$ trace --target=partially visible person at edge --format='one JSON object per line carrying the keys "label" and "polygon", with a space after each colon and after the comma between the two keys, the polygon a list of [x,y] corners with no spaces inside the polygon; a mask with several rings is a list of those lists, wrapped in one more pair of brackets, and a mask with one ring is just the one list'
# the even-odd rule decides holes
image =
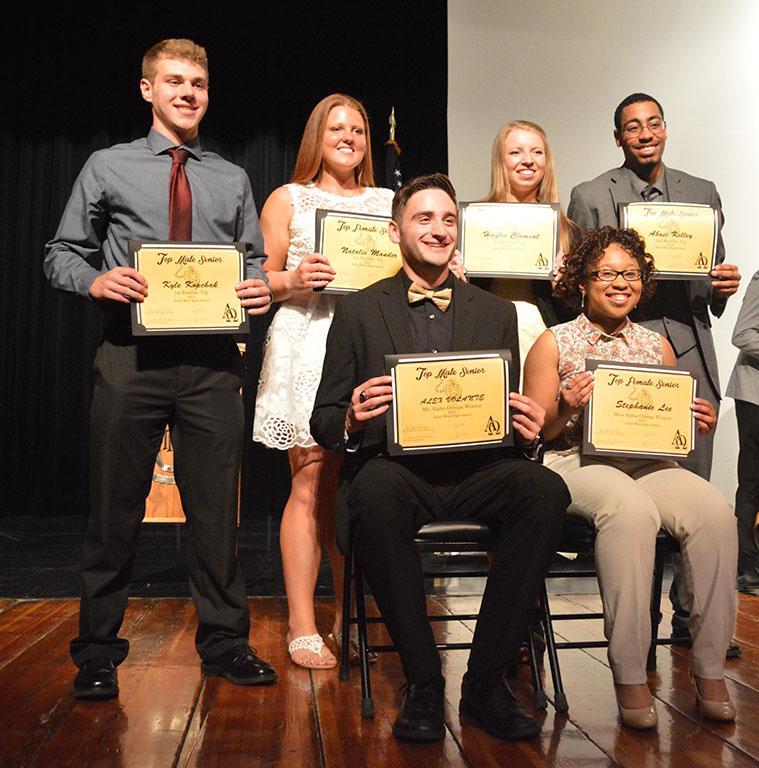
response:
{"label": "partially visible person at edge", "polygon": [[[271,448],[288,451],[292,488],[281,521],[280,542],[289,614],[287,640],[291,661],[300,666],[313,669],[334,667],[341,628],[342,558],[334,542],[334,500],[342,457],[317,445],[310,432],[309,420],[323,364],[325,343],[338,298],[318,291],[328,285],[336,274],[325,256],[314,252],[316,209],[389,215],[393,191],[375,187],[368,116],[362,104],[350,96],[334,93],[321,100],[310,114],[303,134],[291,182],[273,191],[262,209],[261,224],[268,258],[264,264],[275,302],[281,302],[266,338],[262,371],[256,399],[253,438]],[[314,591],[324,548],[330,559],[335,596],[334,613],[329,638],[331,649],[325,644],[315,622]]]}
{"label": "partially visible person at edge", "polygon": [[145,301],[150,288],[144,276],[128,265],[127,240],[153,241],[186,240],[246,243],[247,279],[235,286],[242,305],[251,316],[268,311],[271,295],[261,266],[263,245],[249,180],[244,171],[201,147],[198,131],[209,102],[206,50],[188,39],[167,39],[152,47],[143,57],[140,91],[152,109],[152,127],[147,137],[94,152],[78,176],[54,239],[46,245],[45,272],[53,287],[96,301],[110,318],[94,363],[95,381],[90,424],[90,472],[91,506],[85,539],[78,637],[71,642],[71,655],[79,669],[73,688],[77,699],[109,699],[118,696],[117,666],[126,658],[130,642],[119,634],[126,606],[137,538],[151,481],[151,472],[167,422],[171,427],[175,453],[175,475],[187,520],[188,573],[198,619],[195,641],[203,672],[243,685],[271,684],[277,673],[248,646],[250,623],[244,580],[237,558],[237,488],[243,441],[240,356],[232,336],[133,337],[130,328],[130,303]]}
{"label": "partially visible person at edge", "polygon": [[[589,456],[581,454],[583,410],[594,388],[594,375],[586,370],[586,359],[674,366],[675,356],[670,343],[659,334],[629,320],[630,312],[654,293],[653,260],[637,232],[606,227],[589,232],[565,259],[555,294],[583,312],[573,321],[552,327],[541,335],[526,360],[524,392],[546,409],[544,465],[562,475],[573,499],[568,511],[588,518],[596,527],[595,553],[609,647],[608,652],[622,724],[642,730],[657,726],[657,713],[647,685],[646,660],[651,638],[650,601],[657,532],[662,527],[679,542],[687,577],[687,596],[693,608],[688,625],[694,641],[688,662],[697,705],[702,718],[731,722],[736,716],[722,674],[736,614],[735,585],[737,542],[734,517],[728,501],[716,487],[673,461]],[[696,397],[691,405],[700,437],[714,429],[717,419],[714,405],[706,398]]]}
{"label": "partially visible person at edge", "polygon": [[759,512],[759,272],[755,272],[747,287],[732,336],[732,342],[740,351],[726,389],[726,395],[735,399],[736,417],[739,438],[738,473],[738,484],[735,503],[739,541],[738,586],[740,591],[756,594],[759,590],[759,549],[757,545],[757,516]]}
{"label": "partially visible person at edge", "polygon": [[[718,318],[724,311],[727,299],[737,291],[741,279],[736,265],[726,263],[722,229],[724,221],[720,197],[713,182],[664,166],[663,156],[667,138],[667,127],[662,106],[654,97],[643,93],[634,93],[623,99],[615,109],[613,137],[624,156],[624,164],[576,186],[571,194],[567,215],[583,230],[618,225],[618,204],[642,201],[709,204],[718,212],[719,226],[715,266],[711,273],[712,280],[660,280],[655,296],[632,315],[634,320],[664,336],[673,348],[678,368],[689,371],[698,381],[698,392],[719,410],[720,392],[717,361],[711,330],[710,314]],[[680,556],[676,553],[672,558],[673,574],[670,597],[674,610],[672,621],[672,635],[686,645],[690,640],[687,627],[689,608]],[[710,479],[713,448],[713,431],[699,441],[693,456],[681,465],[706,479]],[[730,656],[740,655],[738,645],[731,644],[728,650]]]}

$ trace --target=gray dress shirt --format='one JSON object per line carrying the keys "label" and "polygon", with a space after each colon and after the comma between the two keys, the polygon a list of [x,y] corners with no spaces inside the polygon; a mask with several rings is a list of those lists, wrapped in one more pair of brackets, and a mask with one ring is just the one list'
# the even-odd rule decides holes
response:
{"label": "gray dress shirt", "polygon": [[[169,178],[172,162],[167,150],[177,145],[152,128],[147,137],[101,150],[92,154],[78,176],[55,236],[45,247],[44,271],[53,287],[87,297],[93,282],[98,275],[118,266],[130,266],[127,245],[129,239],[160,242],[168,239]],[[247,244],[247,277],[266,279],[262,267],[264,256],[263,241],[249,179],[244,170],[212,152],[203,151],[198,139],[183,146],[190,152],[185,169],[192,189],[192,232],[194,241],[223,242],[241,242]]]}

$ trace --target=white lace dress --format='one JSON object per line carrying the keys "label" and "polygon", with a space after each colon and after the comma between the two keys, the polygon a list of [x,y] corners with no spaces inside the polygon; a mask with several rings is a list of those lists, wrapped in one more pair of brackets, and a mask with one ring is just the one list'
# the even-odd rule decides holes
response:
{"label": "white lace dress", "polygon": [[[310,433],[309,422],[317,388],[320,380],[327,336],[338,296],[316,292],[293,297],[282,302],[271,324],[264,345],[264,356],[256,401],[253,431],[253,439],[270,447],[284,450],[295,446],[308,447],[316,445]],[[350,212],[389,215],[393,194],[392,190],[381,188],[367,188],[357,196],[347,197],[324,191],[314,185],[287,184],[294,210],[289,230],[290,240],[286,262],[286,270],[295,270],[303,257],[314,251],[315,211],[320,208]]]}

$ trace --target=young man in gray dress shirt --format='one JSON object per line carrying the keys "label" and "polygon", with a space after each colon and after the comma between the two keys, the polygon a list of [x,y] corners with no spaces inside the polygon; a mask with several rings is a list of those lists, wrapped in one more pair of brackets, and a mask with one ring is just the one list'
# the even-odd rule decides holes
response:
{"label": "young man in gray dress shirt", "polygon": [[[568,217],[583,230],[618,225],[618,205],[622,203],[652,201],[710,204],[718,211],[719,229],[716,259],[711,281],[659,281],[654,297],[632,315],[633,319],[665,336],[675,351],[678,367],[688,371],[698,380],[698,394],[719,407],[720,395],[717,360],[712,337],[710,312],[717,318],[723,313],[727,299],[738,290],[740,275],[736,265],[724,263],[725,251],[721,233],[723,218],[720,198],[714,183],[665,166],[662,159],[667,137],[667,127],[662,106],[653,96],[636,92],[622,100],[614,112],[614,140],[624,153],[624,164],[572,189]],[[688,638],[688,618],[687,599],[677,555],[675,559],[675,577],[670,594],[675,609],[673,631]],[[714,433],[698,441],[693,459],[681,462],[684,467],[709,480],[711,469]],[[732,645],[729,654],[734,655],[738,648]]]}
{"label": "young man in gray dress shirt", "polygon": [[237,490],[243,438],[243,415],[239,353],[231,336],[132,337],[130,326],[130,304],[143,301],[150,291],[145,277],[128,265],[127,240],[162,242],[169,240],[169,179],[173,161],[168,151],[180,146],[189,153],[184,167],[190,187],[192,241],[245,242],[248,278],[237,285],[238,298],[251,316],[267,312],[271,297],[262,267],[263,244],[249,180],[242,169],[201,148],[197,130],[208,106],[208,68],[205,50],[189,40],[168,39],[151,48],[143,58],[140,92],[152,109],[152,127],[147,137],[93,153],[76,181],[55,237],[46,245],[45,272],[53,287],[97,301],[109,319],[95,362],[95,382],[90,425],[90,472],[91,508],[85,541],[79,635],[71,644],[71,655],[79,670],[73,685],[76,699],[105,700],[118,695],[116,668],[128,655],[129,641],[118,636],[125,611],[137,537],[160,441],[167,423],[171,426],[175,452],[175,474],[187,519],[187,558],[190,586],[198,617],[196,644],[204,672],[241,684],[270,684],[277,674],[248,647],[249,618],[244,581],[237,558]]}

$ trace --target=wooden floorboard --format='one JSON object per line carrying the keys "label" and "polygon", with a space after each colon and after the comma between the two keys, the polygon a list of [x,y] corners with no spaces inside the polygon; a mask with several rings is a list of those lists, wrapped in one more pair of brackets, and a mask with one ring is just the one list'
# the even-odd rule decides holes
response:
{"label": "wooden floorboard", "polygon": [[[527,743],[506,743],[491,737],[457,714],[461,679],[466,667],[466,652],[452,651],[442,655],[446,681],[446,738],[435,745],[407,745],[392,738],[391,726],[401,700],[403,677],[396,654],[382,654],[372,673],[375,718],[361,718],[359,674],[354,668],[349,681],[340,681],[335,671],[307,671],[290,664],[286,650],[286,602],[278,598],[251,599],[252,641],[261,655],[278,668],[279,682],[271,687],[239,687],[201,674],[194,646],[195,618],[191,602],[183,599],[137,599],[130,601],[122,632],[130,641],[130,655],[119,669],[120,699],[101,703],[76,702],[70,695],[74,669],[68,656],[68,642],[77,632],[77,603],[72,600],[0,600],[0,767],[5,768],[238,768],[280,766],[287,768],[462,767],[597,768],[611,766],[746,768],[759,765],[759,606],[759,597],[740,595],[735,635],[742,648],[742,658],[726,662],[726,678],[739,715],[735,725],[718,725],[700,720],[687,679],[688,650],[661,646],[656,671],[648,674],[660,719],[658,730],[639,734],[620,727],[605,649],[558,651],[570,709],[567,715],[557,714],[552,705],[536,715],[543,725],[539,738]],[[556,622],[557,635],[569,639],[603,638],[602,621]],[[551,595],[553,611],[600,610],[598,595]],[[477,611],[479,598],[459,596],[430,598],[430,612]],[[472,637],[472,621],[434,625],[437,638],[463,641]],[[532,689],[528,667],[522,667],[512,687],[531,710]],[[330,624],[329,603],[320,600],[317,618],[326,631]],[[376,639],[386,639],[383,627],[370,628]],[[547,668],[543,673],[549,697],[553,695]],[[669,615],[663,616],[662,633],[669,630]]]}

